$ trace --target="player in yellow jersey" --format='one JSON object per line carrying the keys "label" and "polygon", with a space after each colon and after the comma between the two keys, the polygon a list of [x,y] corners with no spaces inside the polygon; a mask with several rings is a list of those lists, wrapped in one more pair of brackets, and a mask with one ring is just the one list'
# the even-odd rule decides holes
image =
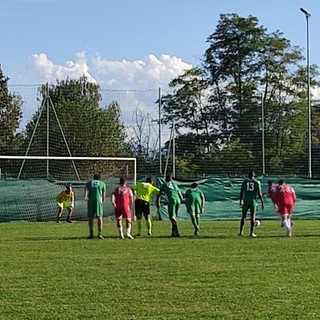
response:
{"label": "player in yellow jersey", "polygon": [[74,204],[75,200],[74,193],[71,186],[69,184],[67,187],[66,185],[66,190],[60,193],[56,196],[56,200],[58,201],[58,211],[57,218],[56,222],[59,223],[60,221],[61,215],[62,217],[63,208],[66,208],[68,213],[67,214],[66,222],[68,223],[72,223],[71,218],[73,212]]}
{"label": "player in yellow jersey", "polygon": [[148,235],[152,235],[152,224],[150,216],[150,201],[153,195],[159,195],[159,189],[153,185],[152,179],[148,177],[145,182],[141,182],[137,184],[132,188],[134,192],[135,198],[136,196],[135,203],[135,213],[137,220],[138,232],[136,236],[141,236],[142,222],[142,215],[144,215],[146,222],[148,231]]}

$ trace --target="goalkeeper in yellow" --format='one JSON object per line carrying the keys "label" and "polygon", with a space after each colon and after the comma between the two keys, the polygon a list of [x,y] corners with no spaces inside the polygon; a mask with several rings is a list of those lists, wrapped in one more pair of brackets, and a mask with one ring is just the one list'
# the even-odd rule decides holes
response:
{"label": "goalkeeper in yellow", "polygon": [[152,234],[152,222],[150,216],[150,201],[153,195],[159,195],[159,189],[153,185],[152,179],[148,177],[145,182],[141,182],[137,184],[132,188],[135,196],[135,213],[137,220],[138,232],[135,236],[141,236],[142,220],[142,215],[144,215],[146,221],[148,232],[147,234],[150,235]]}
{"label": "goalkeeper in yellow", "polygon": [[67,214],[66,222],[68,223],[72,223],[71,218],[73,212],[75,197],[74,198],[74,193],[71,186],[69,184],[67,187],[66,185],[66,190],[60,193],[56,196],[56,200],[58,201],[58,211],[57,218],[56,222],[59,223],[62,215],[63,209],[64,208],[66,208],[68,213]]}

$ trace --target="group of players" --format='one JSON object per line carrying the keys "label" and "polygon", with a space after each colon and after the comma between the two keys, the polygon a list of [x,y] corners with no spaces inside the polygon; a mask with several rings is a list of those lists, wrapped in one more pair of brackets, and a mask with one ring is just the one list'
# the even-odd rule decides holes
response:
{"label": "group of players", "polygon": [[254,230],[255,226],[257,205],[257,199],[259,198],[261,202],[261,208],[264,209],[263,195],[268,196],[272,201],[275,210],[281,218],[281,226],[286,229],[286,236],[291,237],[292,235],[292,225],[291,216],[296,200],[296,195],[292,186],[286,184],[284,180],[280,180],[277,186],[272,181],[268,181],[268,189],[262,194],[260,182],[256,180],[254,171],[250,171],[247,178],[242,182],[240,194],[240,206],[242,209],[242,216],[240,224],[240,230],[239,235],[243,236],[243,230],[248,211],[250,211],[251,224],[250,225],[250,237],[256,237]]}
{"label": "group of players", "polygon": [[[204,209],[205,197],[203,193],[199,188],[197,183],[193,183],[184,198],[177,184],[173,182],[172,177],[168,175],[162,185],[158,188],[154,186],[151,178],[147,178],[145,182],[140,182],[131,188],[127,186],[125,178],[120,178],[119,185],[111,194],[111,202],[114,208],[114,213],[116,218],[119,237],[133,239],[131,232],[132,220],[132,212],[133,206],[135,213],[138,231],[136,236],[141,236],[142,224],[142,217],[145,217],[147,229],[147,235],[152,235],[152,222],[150,212],[150,201],[153,196],[156,196],[156,205],[159,210],[162,195],[166,195],[168,206],[168,213],[172,227],[171,237],[180,237],[177,221],[178,210],[182,200],[185,202],[190,217],[195,230],[195,235],[199,234],[199,221]],[[90,239],[94,238],[94,218],[97,218],[98,232],[98,238],[103,239],[102,231],[103,229],[103,205],[106,200],[106,184],[101,179],[101,175],[95,174],[92,180],[88,181],[85,187],[84,199],[87,201],[87,213]],[[69,184],[65,190],[57,195],[58,206],[57,223],[59,223],[63,212],[63,208],[67,208],[67,215],[66,222],[72,223],[71,218],[73,211],[75,199],[73,189]],[[125,230],[122,222],[125,221]]]}
{"label": "group of players", "polygon": [[[132,223],[132,212],[133,206],[135,214],[138,232],[135,236],[141,236],[142,224],[142,217],[145,217],[147,229],[147,235],[152,235],[152,222],[150,214],[150,201],[153,196],[156,196],[156,205],[159,210],[161,203],[161,198],[164,194],[167,197],[168,213],[172,228],[171,237],[180,237],[177,221],[179,207],[182,201],[185,203],[194,229],[194,235],[199,235],[200,225],[200,215],[204,212],[205,200],[204,194],[199,187],[197,183],[193,183],[186,193],[184,198],[177,184],[173,180],[169,174],[160,188],[155,187],[151,178],[147,178],[145,182],[140,182],[131,188],[127,186],[125,178],[120,178],[119,185],[111,194],[111,202],[114,208],[118,232],[120,238],[134,239],[131,233]],[[280,180],[278,186],[274,185],[272,181],[268,181],[268,189],[262,194],[260,182],[255,178],[255,174],[252,170],[246,179],[242,182],[240,194],[240,206],[242,209],[242,215],[239,235],[243,236],[243,231],[248,212],[250,212],[251,223],[250,226],[250,237],[257,237],[254,231],[256,216],[256,212],[258,204],[257,200],[260,199],[262,210],[264,206],[263,195],[269,196],[273,203],[275,209],[281,218],[282,224],[286,230],[286,235],[290,237],[292,234],[292,228],[291,215],[296,199],[294,190],[291,185],[286,185],[284,181]],[[94,218],[97,218],[98,234],[98,239],[104,239],[102,234],[103,226],[103,205],[106,200],[106,184],[101,180],[101,174],[95,174],[92,180],[88,181],[85,187],[84,199],[87,201],[87,211],[89,231],[89,239],[94,239]],[[65,190],[57,195],[58,206],[57,223],[59,223],[63,212],[63,208],[67,208],[67,214],[66,223],[72,223],[71,218],[75,202],[74,193],[70,184]],[[124,230],[123,221],[125,221],[125,233]]]}

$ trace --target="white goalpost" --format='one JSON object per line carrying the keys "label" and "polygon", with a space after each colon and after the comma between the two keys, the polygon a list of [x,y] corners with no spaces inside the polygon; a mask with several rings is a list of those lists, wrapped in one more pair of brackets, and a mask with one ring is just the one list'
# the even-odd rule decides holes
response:
{"label": "white goalpost", "polygon": [[105,207],[105,216],[110,216],[114,213],[108,199],[111,193],[118,185],[120,176],[126,178],[129,186],[135,185],[137,177],[137,169],[136,158],[116,157],[85,157],[37,156],[12,156],[0,155],[0,168],[1,172],[0,183],[0,201],[1,205],[0,222],[23,220],[26,221],[48,221],[55,220],[56,216],[57,206],[55,198],[58,193],[65,189],[66,184],[72,184],[75,194],[75,206],[73,219],[78,220],[86,219],[86,204],[83,198],[85,183],[93,178],[94,173],[100,173],[103,180],[107,186],[107,199]]}

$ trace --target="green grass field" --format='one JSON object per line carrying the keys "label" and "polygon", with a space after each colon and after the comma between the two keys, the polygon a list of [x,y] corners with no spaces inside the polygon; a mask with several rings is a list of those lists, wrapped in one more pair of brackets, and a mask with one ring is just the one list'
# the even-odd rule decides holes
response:
{"label": "green grass field", "polygon": [[[1,277],[0,304],[0,319],[155,319],[319,319],[320,275],[320,221],[299,220],[295,222],[293,238],[286,238],[279,221],[262,221],[262,225],[257,230],[258,238],[238,237],[238,222],[201,222],[201,236],[194,238],[191,223],[185,221],[180,223],[181,238],[171,238],[169,221],[155,222],[153,236],[122,240],[117,238],[117,231],[114,222],[106,221],[104,230],[105,240],[87,240],[88,231],[86,222],[77,222],[73,224],[39,223],[0,223]],[[248,235],[248,224],[245,230]]]}

